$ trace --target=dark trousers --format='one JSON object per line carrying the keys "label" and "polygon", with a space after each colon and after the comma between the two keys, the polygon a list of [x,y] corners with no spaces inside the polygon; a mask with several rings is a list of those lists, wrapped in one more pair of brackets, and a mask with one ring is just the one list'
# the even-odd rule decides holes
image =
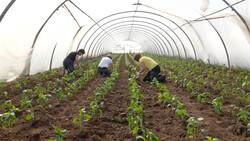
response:
{"label": "dark trousers", "polygon": [[68,59],[64,59],[63,63],[64,69],[65,69],[69,72],[67,73],[70,73],[74,71],[74,65],[72,61]]}
{"label": "dark trousers", "polygon": [[106,77],[110,76],[111,73],[109,69],[105,67],[106,68],[102,68],[98,67],[98,72],[100,76]]}
{"label": "dark trousers", "polygon": [[148,71],[148,72],[144,78],[143,81],[148,81],[152,82],[155,77],[159,82],[164,82],[165,81],[165,77],[161,75],[159,75],[160,71],[160,67],[158,64],[157,66],[152,69],[153,70]]}

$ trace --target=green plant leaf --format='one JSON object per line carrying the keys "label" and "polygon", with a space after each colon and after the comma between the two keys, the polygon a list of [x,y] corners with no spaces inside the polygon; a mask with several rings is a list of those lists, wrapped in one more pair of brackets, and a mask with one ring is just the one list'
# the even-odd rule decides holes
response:
{"label": "green plant leaf", "polygon": [[76,122],[78,119],[79,118],[74,118],[73,121],[73,123],[77,123]]}
{"label": "green plant leaf", "polygon": [[26,120],[28,120],[32,119],[32,115],[31,114],[27,114],[26,116]]}

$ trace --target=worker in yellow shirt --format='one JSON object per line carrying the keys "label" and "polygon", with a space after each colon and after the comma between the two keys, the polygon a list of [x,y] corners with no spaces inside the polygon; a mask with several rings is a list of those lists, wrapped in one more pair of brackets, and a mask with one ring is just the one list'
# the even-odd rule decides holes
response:
{"label": "worker in yellow shirt", "polygon": [[138,54],[135,54],[134,59],[135,60],[139,62],[140,62],[140,66],[141,68],[139,72],[139,76],[142,76],[147,72],[146,76],[144,77],[143,81],[148,81],[152,82],[155,77],[160,83],[167,81],[166,80],[166,75],[159,75],[160,71],[160,67],[157,62],[155,62],[152,58],[144,56],[143,57],[140,53],[136,53]]}

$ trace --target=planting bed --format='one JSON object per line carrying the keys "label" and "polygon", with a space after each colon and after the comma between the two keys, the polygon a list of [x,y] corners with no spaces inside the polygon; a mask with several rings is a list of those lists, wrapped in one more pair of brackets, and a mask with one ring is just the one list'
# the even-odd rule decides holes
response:
{"label": "planting bed", "polygon": [[[74,94],[73,97],[64,97],[59,100],[56,94],[52,94],[52,97],[49,97],[48,102],[52,108],[35,108],[34,112],[35,118],[28,121],[25,118],[27,113],[25,109],[20,106],[23,89],[32,89],[40,82],[33,78],[29,78],[30,82],[27,86],[18,89],[14,91],[9,88],[15,84],[10,83],[5,86],[4,90],[8,92],[8,96],[0,95],[0,102],[1,106],[6,100],[11,100],[16,107],[20,108],[20,112],[15,112],[19,121],[13,125],[11,132],[8,129],[0,128],[0,141],[44,141],[50,139],[55,140],[57,135],[52,125],[56,126],[62,130],[66,129],[67,133],[62,140],[69,141],[135,141],[136,137],[129,131],[129,125],[127,120],[128,114],[127,108],[130,106],[131,96],[129,89],[129,74],[124,71],[128,69],[125,64],[125,55],[123,55],[120,62],[118,79],[114,80],[115,84],[105,96],[105,102],[101,108],[103,115],[96,114],[87,122],[83,122],[83,129],[81,132],[79,125],[73,123],[73,119],[78,116],[79,111],[82,107],[86,107],[86,113],[90,114],[91,109],[89,105],[93,100],[94,90],[105,82],[108,78],[99,77],[95,72],[95,76],[83,84],[83,88],[81,88],[76,91],[72,90]],[[211,104],[202,103],[190,96],[190,93],[170,79],[164,84],[168,90],[184,103],[189,117],[202,117],[205,119],[196,127],[199,129],[205,129],[205,132],[198,131],[195,140],[203,141],[207,140],[206,136],[217,138],[221,141],[250,141],[250,131],[247,131],[247,127],[245,123],[241,122],[237,122],[237,118],[231,114],[230,108],[230,104],[235,102],[232,97],[225,98],[224,105],[222,109],[223,114],[219,115],[215,113]],[[160,141],[192,141],[187,132],[187,123],[188,115],[183,118],[176,116],[173,110],[168,105],[158,101],[158,97],[159,89],[148,82],[142,82],[142,79],[137,79],[140,91],[144,96],[143,105],[143,125],[158,137]],[[55,82],[57,78],[61,79],[62,75],[54,75],[53,77],[49,75],[51,78],[40,81],[43,85],[50,81]],[[69,82],[71,83],[80,78],[81,75]],[[34,104],[38,96],[34,96],[33,102]],[[128,57],[130,60],[131,64],[135,65],[132,59]],[[67,87],[66,83],[59,87]],[[91,68],[86,65],[84,70]],[[205,90],[213,92],[215,90]],[[1,108],[0,113],[4,112]]]}

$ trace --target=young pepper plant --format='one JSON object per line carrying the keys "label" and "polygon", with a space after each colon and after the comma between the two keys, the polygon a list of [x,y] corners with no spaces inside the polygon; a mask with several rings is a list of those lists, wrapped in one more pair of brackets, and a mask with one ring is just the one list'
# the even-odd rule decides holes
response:
{"label": "young pepper plant", "polygon": [[[57,126],[51,125],[54,127],[56,134],[57,132],[56,141],[63,141],[64,136],[68,133],[67,132],[66,130],[60,130]],[[50,139],[47,141],[55,141],[51,139]]]}
{"label": "young pepper plant", "polygon": [[[80,133],[82,131],[83,127],[83,122],[85,121],[89,121],[91,118],[92,117],[88,114],[84,114],[86,113],[85,107],[84,107],[80,109],[79,112],[79,117],[77,117],[73,119],[73,123],[77,123],[77,120],[80,127]],[[85,116],[85,120],[84,119]]]}
{"label": "young pepper plant", "polygon": [[[186,122],[188,123],[187,128],[187,133],[190,134],[189,138],[195,139],[198,131],[199,131],[197,128],[197,126],[200,122],[204,120],[205,119],[201,117],[197,119],[194,118],[196,117],[190,117]],[[204,130],[203,128],[202,130]]]}

